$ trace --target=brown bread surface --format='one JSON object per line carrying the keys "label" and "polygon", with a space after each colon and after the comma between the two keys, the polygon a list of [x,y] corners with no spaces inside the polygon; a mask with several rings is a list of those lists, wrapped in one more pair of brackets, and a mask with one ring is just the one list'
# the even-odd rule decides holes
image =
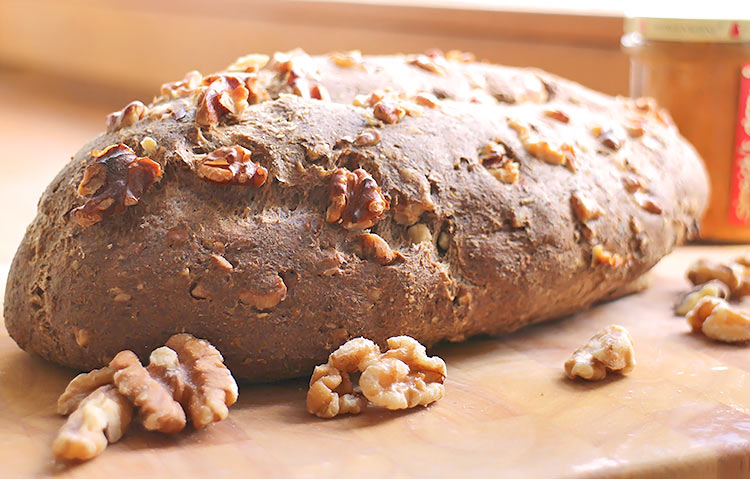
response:
{"label": "brown bread surface", "polygon": [[[143,359],[174,333],[186,332],[208,340],[220,350],[234,376],[254,382],[308,375],[334,349],[350,338],[363,336],[383,344],[386,338],[408,334],[427,346],[441,340],[459,341],[477,334],[499,334],[584,309],[641,276],[677,244],[696,233],[696,221],[705,207],[708,189],[704,166],[694,149],[680,135],[666,114],[649,103],[605,96],[545,72],[454,60],[440,60],[438,73],[419,65],[415,56],[368,57],[343,67],[329,56],[310,57],[298,52],[291,54],[294,75],[307,81],[300,90],[280,56],[252,75],[270,96],[207,126],[195,122],[199,91],[179,99],[163,98],[148,106],[145,118],[93,139],[66,165],[42,195],[37,214],[15,256],[7,284],[4,315],[8,332],[23,349],[64,365],[87,370],[105,365],[119,350],[132,350]],[[86,170],[95,160],[90,152],[121,143],[162,166],[163,175],[122,212],[85,227],[74,221],[74,210],[90,199],[76,192]],[[337,168],[364,169],[376,182],[389,206],[370,228],[352,230],[326,220],[331,179]],[[219,147],[242,145],[268,174],[260,187],[210,182],[196,174],[201,160]],[[385,88],[402,93],[407,102],[423,91],[440,100],[391,124],[377,120],[371,106],[354,106],[356,96]],[[548,163],[524,143],[516,124],[528,125],[530,135],[551,145],[569,144],[575,155],[568,166]],[[482,160],[488,144],[503,145],[507,158],[518,164],[518,180],[509,184],[497,178]],[[387,259],[368,248],[362,233],[378,234],[392,251]],[[574,196],[587,199],[602,210],[600,215],[577,211]],[[365,130],[377,130],[380,141],[360,147],[355,140]],[[325,88],[331,100],[307,98],[307,85]],[[148,136],[157,142],[150,155],[140,143]],[[177,112],[162,118],[155,113],[167,108]],[[609,259],[593,253],[600,244]],[[626,128],[632,134],[608,135]]]}

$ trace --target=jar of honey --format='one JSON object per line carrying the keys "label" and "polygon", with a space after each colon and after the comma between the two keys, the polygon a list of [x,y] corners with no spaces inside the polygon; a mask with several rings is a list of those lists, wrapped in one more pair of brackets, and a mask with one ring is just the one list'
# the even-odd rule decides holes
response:
{"label": "jar of honey", "polygon": [[750,19],[713,19],[638,17],[628,17],[625,21],[621,46],[630,57],[630,95],[636,97],[646,96],[652,97],[670,112],[681,133],[692,143],[704,159],[711,180],[711,196],[709,205],[701,223],[701,236],[704,240],[723,242],[750,242]]}

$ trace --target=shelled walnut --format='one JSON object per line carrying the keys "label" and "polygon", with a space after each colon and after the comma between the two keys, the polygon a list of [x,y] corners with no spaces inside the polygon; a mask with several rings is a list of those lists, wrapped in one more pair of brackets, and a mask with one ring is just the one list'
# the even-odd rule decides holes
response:
{"label": "shelled walnut", "polygon": [[577,349],[565,363],[564,367],[565,373],[571,379],[578,377],[592,381],[604,379],[608,372],[628,373],[635,367],[635,359],[633,345],[629,334],[624,327],[616,325],[611,325],[597,332],[584,346]]}
{"label": "shelled walnut", "polygon": [[164,99],[173,99],[185,97],[194,94],[201,84],[203,77],[199,71],[192,71],[187,73],[183,80],[163,84],[161,87],[161,97],[156,99],[156,101]]}
{"label": "shelled walnut", "polygon": [[740,310],[719,298],[707,296],[701,299],[687,315],[686,317],[693,331],[700,331],[709,338],[722,342],[733,343],[743,343],[750,342],[750,314]]}
{"label": "shelled walnut", "polygon": [[525,150],[533,156],[549,164],[566,166],[572,172],[576,172],[576,155],[573,146],[568,143],[563,142],[558,144],[553,144],[548,141],[541,139],[538,135],[534,133],[529,125],[511,119],[508,124],[517,134]]}
{"label": "shelled walnut", "polygon": [[132,404],[113,386],[108,384],[98,387],[79,403],[60,430],[52,445],[52,452],[55,457],[67,460],[87,460],[97,456],[104,450],[108,443],[117,442],[128,429],[132,417]]}
{"label": "shelled walnut", "polygon": [[410,408],[419,405],[425,406],[443,397],[445,389],[444,382],[447,375],[446,365],[440,357],[427,357],[425,347],[411,337],[399,336],[387,339],[389,350],[382,354],[380,359],[374,361],[363,371],[359,382],[365,397],[372,403],[392,410]]}
{"label": "shelled walnut", "polygon": [[339,168],[332,174],[329,190],[329,195],[331,203],[326,212],[326,221],[330,223],[340,223],[345,229],[352,230],[369,228],[375,224],[389,207],[389,203],[382,194],[376,181],[364,170],[360,168],[352,172],[345,168]]}
{"label": "shelled walnut", "polygon": [[257,189],[265,183],[268,173],[266,168],[251,160],[251,152],[242,146],[236,145],[218,148],[205,157],[195,161],[195,171],[200,178],[211,182],[221,184],[250,186]]}
{"label": "shelled walnut", "polygon": [[726,284],[721,281],[715,279],[704,283],[696,285],[692,290],[686,293],[675,306],[675,313],[679,315],[683,316],[689,313],[703,297],[713,297],[721,299],[725,299],[729,297],[730,292]]}
{"label": "shelled walnut", "polygon": [[58,400],[58,413],[64,415],[72,413],[53,444],[53,452],[56,457],[64,459],[89,459],[99,454],[108,442],[114,442],[120,438],[130,422],[133,404],[140,409],[140,417],[146,429],[172,434],[181,431],[186,423],[186,411],[195,429],[201,429],[228,416],[228,407],[235,403],[238,395],[237,386],[229,370],[224,366],[221,354],[206,341],[183,333],[170,337],[166,345],[151,352],[149,367],[143,367],[132,351],[122,351],[104,368],[80,375],[73,379]]}
{"label": "shelled walnut", "polygon": [[103,150],[95,150],[91,152],[94,162],[87,167],[77,189],[79,195],[90,197],[83,206],[79,206],[71,211],[72,218],[81,226],[86,227],[97,223],[106,217],[123,213],[127,207],[135,205],[148,188],[161,178],[163,171],[161,165],[145,157],[137,157],[133,150],[121,143],[110,146]]}
{"label": "shelled walnut", "polygon": [[247,80],[250,79],[252,83],[254,77],[248,74],[233,73],[235,74],[216,74],[207,77],[202,80],[202,88],[196,99],[196,107],[195,122],[203,126],[212,126],[221,122],[230,114],[237,115],[243,112],[249,104],[250,91],[247,87]]}
{"label": "shelled walnut", "polygon": [[520,177],[520,171],[518,162],[514,160],[512,155],[506,145],[498,140],[496,140],[486,144],[479,153],[478,159],[491,175],[503,183],[510,184],[516,183]]}
{"label": "shelled walnut", "polygon": [[107,131],[108,133],[116,131],[122,128],[129,127],[145,117],[148,109],[141,101],[134,101],[128,104],[122,110],[109,114],[107,118]]}
{"label": "shelled walnut", "polygon": [[397,251],[394,252],[383,238],[376,234],[370,233],[364,233],[359,238],[365,254],[373,259],[378,263],[382,265],[387,265],[392,263],[397,260],[403,260],[404,256]]}
{"label": "shelled walnut", "polygon": [[736,263],[720,263],[705,259],[700,259],[691,264],[687,272],[687,278],[695,285],[703,284],[713,280],[719,280],[727,286],[732,297],[740,297],[745,291],[747,283],[745,277],[746,269],[743,265]]}
{"label": "shelled walnut", "polygon": [[603,245],[597,243],[592,250],[592,265],[606,265],[612,268],[618,268],[624,264],[625,262],[624,258],[618,253],[613,253],[604,249]]}
{"label": "shelled walnut", "polygon": [[[425,406],[441,398],[444,394],[444,383],[447,373],[444,361],[437,357],[427,357],[425,347],[409,336],[397,336],[387,340],[389,350],[381,354],[379,348],[372,341],[362,338],[352,339],[331,354],[327,363],[316,367],[311,379],[307,399],[307,411],[325,419],[344,413],[357,414],[365,408],[368,400],[374,404],[390,409],[404,409],[421,405]],[[362,372],[359,383],[362,393],[356,393],[348,374],[356,371]]]}

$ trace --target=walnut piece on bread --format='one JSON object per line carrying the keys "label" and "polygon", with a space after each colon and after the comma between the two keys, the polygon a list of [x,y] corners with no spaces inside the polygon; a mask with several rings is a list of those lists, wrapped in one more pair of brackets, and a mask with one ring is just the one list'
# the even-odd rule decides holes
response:
{"label": "walnut piece on bread", "polygon": [[326,212],[326,221],[330,223],[340,223],[345,229],[352,230],[369,228],[375,224],[389,207],[389,203],[382,194],[377,182],[365,170],[360,168],[352,172],[345,168],[337,168],[332,175],[329,190],[329,195],[331,203]]}
{"label": "walnut piece on bread", "polygon": [[251,152],[240,145],[220,147],[204,157],[195,161],[196,174],[202,179],[219,184],[251,186],[257,189],[265,183],[268,173],[266,168],[251,160]]}
{"label": "walnut piece on bread", "polygon": [[628,373],[635,367],[635,359],[633,345],[629,334],[624,327],[617,325],[611,325],[596,333],[586,344],[576,350],[564,364],[565,374],[571,379],[578,377],[592,381],[604,380],[608,372]]}
{"label": "walnut piece on bread", "polygon": [[76,407],[60,430],[52,445],[52,453],[56,458],[68,460],[87,460],[99,455],[109,443],[117,442],[127,430],[132,418],[132,405],[114,386],[108,384],[99,387],[93,391],[83,400]]}
{"label": "walnut piece on bread", "polygon": [[237,115],[243,112],[249,104],[248,100],[250,93],[243,78],[238,74],[217,74],[205,77],[202,81],[203,86],[196,100],[197,109],[195,116],[196,123],[203,126],[214,126],[220,123],[229,115]]}
{"label": "walnut piece on bread", "polygon": [[387,265],[392,263],[397,260],[403,260],[404,256],[397,251],[393,251],[387,242],[379,235],[372,233],[365,233],[359,236],[363,251],[365,255],[373,259],[378,263],[382,265]]}
{"label": "walnut piece on bread", "polygon": [[87,167],[77,189],[79,195],[90,197],[83,206],[79,206],[71,211],[71,216],[81,226],[86,227],[97,223],[106,217],[123,213],[127,207],[137,204],[142,195],[154,183],[161,178],[163,171],[161,165],[145,157],[137,157],[133,150],[121,143],[110,146],[103,150],[95,150],[91,152],[94,162]]}
{"label": "walnut piece on bread", "polygon": [[107,132],[113,132],[123,128],[129,127],[145,117],[147,113],[148,109],[141,101],[132,101],[121,110],[110,114],[107,118]]}

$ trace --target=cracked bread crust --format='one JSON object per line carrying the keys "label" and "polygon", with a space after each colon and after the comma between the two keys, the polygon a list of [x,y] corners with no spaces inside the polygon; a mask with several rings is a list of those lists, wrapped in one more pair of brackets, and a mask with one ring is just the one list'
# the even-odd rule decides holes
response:
{"label": "cracked bread crust", "polygon": [[[119,350],[130,349],[145,361],[149,353],[173,334],[185,331],[211,341],[221,352],[234,376],[251,381],[267,381],[307,374],[350,337],[365,336],[384,346],[386,338],[405,334],[428,346],[444,339],[456,341],[478,334],[499,334],[581,310],[642,275],[684,238],[693,235],[708,195],[705,170],[697,154],[666,118],[633,101],[608,97],[541,71],[447,60],[444,75],[410,64],[408,57],[363,57],[364,68],[341,67],[328,56],[308,57],[299,52],[301,75],[329,92],[330,102],[295,95],[273,60],[258,72],[255,86],[262,85],[270,97],[207,127],[196,124],[195,94],[157,100],[142,120],[92,140],[61,171],[41,197],[38,213],[16,253],[5,291],[5,320],[8,331],[22,348],[58,363],[87,370],[105,365]],[[70,211],[85,201],[75,191],[92,159],[89,153],[121,142],[144,157],[143,139],[156,141],[147,157],[161,165],[164,175],[122,213],[85,228],[71,220]],[[370,229],[350,230],[326,221],[331,176],[337,168],[364,169],[376,182],[391,206]],[[221,185],[203,180],[195,173],[196,162],[220,147],[243,146],[269,174],[263,186]],[[413,95],[423,91],[440,99],[436,108],[426,108],[393,124],[382,124],[372,117],[372,108],[353,106],[354,97],[381,88]],[[574,167],[550,164],[527,152],[511,122],[529,124],[537,140],[574,149]],[[501,143],[519,166],[519,179],[513,183],[500,182],[480,161],[481,150],[490,142]],[[590,129],[637,121],[645,133],[611,150]],[[376,234],[404,259],[383,266],[362,251],[361,234]],[[606,213],[584,225],[576,217],[569,199],[574,192],[587,195]],[[643,209],[623,182],[636,174],[641,190],[661,207],[661,214]],[[598,244],[624,258],[618,269],[592,264],[592,247]],[[416,223],[425,224],[433,240],[412,243],[406,230]],[[374,144],[357,145],[352,139],[373,127],[381,138]],[[551,109],[563,111],[569,122],[559,122],[544,113]],[[89,340],[80,346],[74,337],[77,330],[90,331]]]}

